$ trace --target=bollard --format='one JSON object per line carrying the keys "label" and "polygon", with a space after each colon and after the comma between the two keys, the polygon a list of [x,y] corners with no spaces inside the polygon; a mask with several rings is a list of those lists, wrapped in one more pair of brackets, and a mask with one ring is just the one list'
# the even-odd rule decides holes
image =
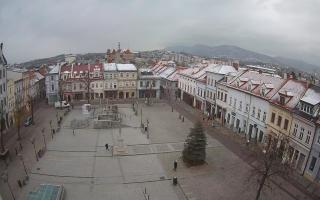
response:
{"label": "bollard", "polygon": [[172,181],[173,179],[173,185],[177,185],[178,182],[177,177],[173,177]]}
{"label": "bollard", "polygon": [[176,172],[177,168],[177,161],[175,159],[174,164],[174,169]]}
{"label": "bollard", "polygon": [[19,188],[22,188],[22,183],[20,179],[18,180],[17,181]]}

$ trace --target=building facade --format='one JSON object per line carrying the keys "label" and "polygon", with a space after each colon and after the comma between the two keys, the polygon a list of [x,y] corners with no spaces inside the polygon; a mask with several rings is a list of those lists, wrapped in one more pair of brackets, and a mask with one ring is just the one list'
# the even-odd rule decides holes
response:
{"label": "building facade", "polygon": [[139,76],[139,80],[137,86],[138,94],[138,98],[160,98],[160,77],[156,75],[149,69],[139,69],[138,76]]}

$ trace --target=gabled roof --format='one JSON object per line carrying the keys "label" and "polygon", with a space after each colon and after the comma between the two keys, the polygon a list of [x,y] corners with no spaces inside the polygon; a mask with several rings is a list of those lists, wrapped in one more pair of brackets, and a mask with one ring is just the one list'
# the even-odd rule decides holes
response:
{"label": "gabled roof", "polygon": [[137,71],[137,67],[136,69],[135,65],[131,64],[117,64],[117,67],[118,71]]}
{"label": "gabled roof", "polygon": [[303,101],[312,105],[315,105],[320,103],[320,87],[315,85],[312,85],[311,87],[307,89],[306,93],[304,95],[301,99],[301,101]]}
{"label": "gabled roof", "polygon": [[[307,89],[307,82],[303,81],[296,80],[292,79],[287,79],[285,83],[280,89],[271,99],[272,102],[278,105],[290,110],[294,108],[298,103],[301,98],[305,93]],[[288,99],[284,105],[281,105],[280,102],[280,95],[284,95],[284,96],[288,97]]]}
{"label": "gabled roof", "polygon": [[[270,99],[281,87],[284,84],[285,80],[278,77],[273,76],[273,75],[261,73],[254,71],[250,70],[246,70],[248,71],[241,72],[227,84],[232,87],[236,89],[243,90],[258,96],[260,96],[267,99]],[[265,96],[262,96],[261,91],[263,87],[269,88],[266,92]],[[251,91],[248,91],[248,87],[250,83],[251,85]],[[238,81],[240,82],[239,87],[238,85]]]}
{"label": "gabled roof", "polygon": [[117,69],[116,63],[104,63],[104,71],[116,71]]}

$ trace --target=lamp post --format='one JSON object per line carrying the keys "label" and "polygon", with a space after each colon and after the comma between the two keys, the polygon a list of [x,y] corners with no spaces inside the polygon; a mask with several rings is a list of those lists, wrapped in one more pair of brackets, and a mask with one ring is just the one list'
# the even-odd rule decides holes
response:
{"label": "lamp post", "polygon": [[44,128],[41,130],[42,134],[44,143],[45,149],[47,149],[46,141],[44,132],[45,130],[45,128]]}
{"label": "lamp post", "polygon": [[23,155],[22,154],[18,154],[19,157],[21,161],[25,172],[27,177],[28,177],[28,173],[24,162]]}
{"label": "lamp post", "polygon": [[141,128],[143,125],[142,120],[143,116],[142,115],[143,115],[142,110],[142,106],[141,108]]}
{"label": "lamp post", "polygon": [[35,142],[35,138],[32,138],[30,141],[33,146],[35,155],[37,161],[39,161],[36,151]]}
{"label": "lamp post", "polygon": [[11,187],[8,180],[8,172],[6,171],[1,174],[1,178],[4,183],[7,183],[9,190],[13,200],[16,200]]}

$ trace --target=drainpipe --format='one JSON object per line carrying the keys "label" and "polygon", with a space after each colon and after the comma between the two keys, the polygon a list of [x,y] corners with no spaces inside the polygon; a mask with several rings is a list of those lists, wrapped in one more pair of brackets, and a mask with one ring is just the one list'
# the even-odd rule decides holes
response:
{"label": "drainpipe", "polygon": [[314,141],[316,134],[316,127],[315,125],[313,137],[310,150],[308,154],[307,160],[303,170],[301,174],[301,176],[304,176],[305,171],[307,167],[307,165],[309,161],[312,149],[313,143],[314,145]]}
{"label": "drainpipe", "polygon": [[247,134],[250,134],[248,132],[249,120],[251,108],[251,94],[250,96],[249,105],[249,109],[247,115],[247,123],[246,121],[247,125],[246,123],[246,128],[245,132],[248,137],[249,138],[245,138],[248,140],[252,139],[249,137],[251,136]]}

